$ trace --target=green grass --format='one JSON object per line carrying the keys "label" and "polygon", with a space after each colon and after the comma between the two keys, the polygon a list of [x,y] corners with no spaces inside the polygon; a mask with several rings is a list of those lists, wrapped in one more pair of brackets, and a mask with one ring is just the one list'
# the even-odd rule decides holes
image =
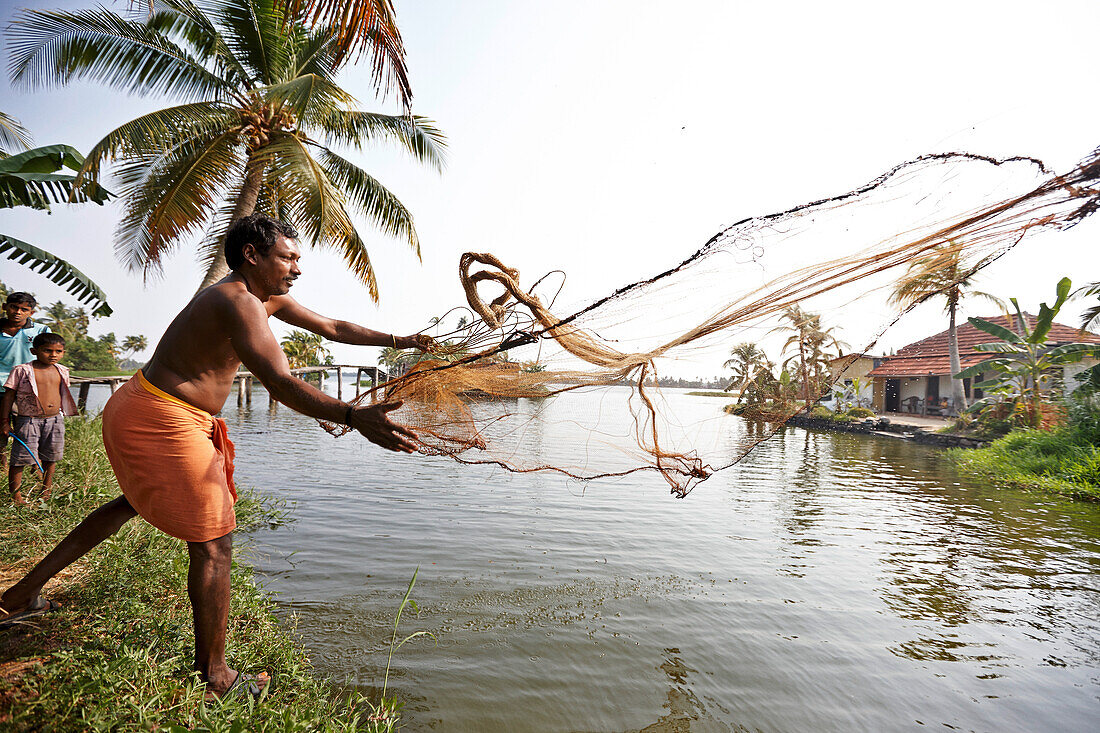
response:
{"label": "green grass", "polygon": [[[249,567],[234,562],[228,644],[230,665],[249,672],[267,671],[273,676],[269,694],[257,704],[243,696],[205,704],[204,688],[190,670],[194,638],[186,588],[187,546],[134,518],[111,539],[96,548],[47,589],[47,596],[63,603],[63,608],[19,629],[0,631],[0,706],[0,729],[14,731],[315,731],[393,731],[399,716],[399,703],[377,704],[354,692],[341,691],[315,677],[302,645],[272,615],[273,603],[255,584]],[[52,502],[22,507],[0,501],[0,554],[6,586],[53,546],[92,509],[119,494],[116,482],[103,452],[98,421],[87,423],[78,418],[68,420],[66,455],[58,468]],[[279,508],[245,492],[236,508],[241,528],[285,520]],[[24,492],[33,502],[38,480],[25,476]]]}
{"label": "green grass", "polygon": [[691,391],[686,393],[689,396],[696,396],[717,397],[730,398],[736,396],[724,391]]}
{"label": "green grass", "polygon": [[956,449],[949,451],[949,455],[964,473],[1002,485],[1055,492],[1080,498],[1100,500],[1100,447],[1083,431],[1067,427],[1055,431],[1019,430],[992,442],[988,447],[974,450]]}

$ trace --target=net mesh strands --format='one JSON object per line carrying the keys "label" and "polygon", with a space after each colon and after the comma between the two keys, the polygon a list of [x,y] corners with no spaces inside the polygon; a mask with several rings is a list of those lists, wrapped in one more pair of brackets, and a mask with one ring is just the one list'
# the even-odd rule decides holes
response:
{"label": "net mesh strands", "polygon": [[[563,289],[563,273],[553,273],[524,288],[519,271],[486,253],[467,253],[460,258],[460,280],[471,310],[460,328],[436,336],[442,345],[407,371],[359,396],[358,402],[403,400],[393,418],[417,432],[420,453],[449,456],[460,462],[497,464],[513,471],[553,471],[583,481],[655,470],[680,497],[714,472],[733,465],[792,416],[827,392],[846,364],[869,351],[905,313],[890,304],[890,295],[916,262],[927,268],[960,264],[968,276],[991,264],[1032,232],[1067,228],[1093,212],[1100,201],[1100,151],[1096,151],[1067,174],[1055,175],[1033,158],[996,159],[965,153],[930,154],[897,166],[858,189],[774,214],[742,220],[721,230],[680,265],[575,309],[555,305]],[[743,421],[711,408],[674,408],[656,379],[686,366],[721,363],[739,342],[759,343],[793,374],[795,399],[774,400],[766,422]],[[808,314],[841,330],[850,347],[848,359],[835,360],[831,373],[812,381],[805,353],[812,347],[793,314]],[[322,423],[332,434],[343,435],[348,427]],[[481,293],[490,288],[498,291],[490,301]]]}

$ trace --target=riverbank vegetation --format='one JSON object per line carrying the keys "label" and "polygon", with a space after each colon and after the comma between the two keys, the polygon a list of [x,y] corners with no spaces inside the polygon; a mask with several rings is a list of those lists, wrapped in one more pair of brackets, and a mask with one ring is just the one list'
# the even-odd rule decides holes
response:
{"label": "riverbank vegetation", "polygon": [[1087,401],[1071,402],[1066,423],[1052,430],[1026,428],[1014,431],[979,450],[953,450],[950,455],[964,473],[1000,484],[1022,488],[1043,490],[1100,501],[1100,409]]}
{"label": "riverbank vegetation", "polygon": [[[339,691],[315,676],[305,652],[291,633],[282,629],[272,613],[273,603],[255,583],[251,570],[239,561],[247,556],[247,548],[237,548],[228,634],[229,663],[247,672],[267,671],[272,677],[271,692],[257,703],[240,694],[221,701],[205,702],[204,687],[191,672],[193,637],[191,610],[186,596],[187,546],[136,519],[47,586],[46,596],[62,604],[62,608],[0,635],[0,729],[15,731],[177,731],[186,729],[204,731],[389,731],[397,725],[398,705],[389,700],[378,705],[356,692]],[[51,502],[34,502],[35,484],[29,480],[31,505],[23,508],[1,501],[0,586],[7,587],[72,529],[89,511],[118,494],[117,484],[103,451],[98,420],[86,423],[80,418],[68,420],[66,454],[57,471]],[[236,507],[241,528],[285,521],[278,507],[246,492]]]}
{"label": "riverbank vegetation", "polygon": [[[1064,367],[1088,359],[1100,359],[1100,345],[1082,342],[1050,346],[1046,339],[1054,319],[1071,295],[1071,281],[1064,277],[1058,284],[1054,305],[1042,303],[1034,328],[1029,328],[1016,300],[1012,299],[1020,334],[981,319],[971,318],[973,325],[1001,340],[975,348],[995,355],[991,359],[957,373],[957,377],[972,377],[983,371],[994,375],[976,386],[987,391],[987,396],[972,405],[958,427],[971,432],[1004,435],[982,450],[952,453],[952,457],[964,472],[1005,485],[1046,490],[1100,500],[1100,398],[1096,385],[1100,364],[1089,367],[1071,384],[1066,384]],[[1082,335],[1093,315],[1090,308],[1082,318]],[[1091,284],[1083,292],[1091,295]]]}

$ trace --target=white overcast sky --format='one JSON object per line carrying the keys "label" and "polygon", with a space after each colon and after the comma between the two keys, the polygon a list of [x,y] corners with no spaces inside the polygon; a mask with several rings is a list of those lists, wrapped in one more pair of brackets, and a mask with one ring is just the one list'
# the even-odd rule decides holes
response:
{"label": "white overcast sky", "polygon": [[[331,253],[306,251],[294,296],[313,309],[386,331],[413,332],[464,299],[456,275],[462,251],[492,251],[531,279],[557,267],[569,272],[563,303],[577,306],[680,262],[719,229],[742,218],[774,212],[852,189],[907,158],[947,150],[1040,157],[1056,170],[1067,169],[1099,145],[1100,100],[1095,90],[1095,30],[1100,24],[1100,2],[924,2],[920,3],[720,2],[541,2],[397,0],[398,21],[407,45],[415,112],[436,120],[450,140],[449,163],[441,176],[387,149],[370,149],[354,157],[411,208],[422,241],[423,263],[396,242],[367,232],[380,283],[381,304],[376,307]],[[93,333],[144,334],[153,342],[193,293],[201,275],[187,246],[169,260],[164,278],[146,283],[122,270],[112,255],[112,235],[119,207],[57,207],[51,216],[29,211],[4,211],[2,230],[70,260],[105,288],[116,314],[93,325]],[[2,110],[22,120],[40,145],[63,141],[87,152],[109,129],[171,100],[133,97],[88,85],[29,92],[12,88],[5,77]],[[1100,278],[1100,222],[1088,221],[1074,230],[1027,243],[986,270],[979,285],[1035,309],[1064,274],[1079,282]],[[944,328],[938,307],[929,305],[902,322],[882,345],[896,347]],[[7,260],[0,262],[0,279],[49,303],[64,294],[44,279]],[[397,111],[372,99],[365,72],[351,69],[343,81],[367,109]],[[2,1],[5,27],[19,7],[88,7],[91,3]],[[374,364],[376,349],[336,346],[338,362]],[[1073,305],[1063,321],[1075,322],[1081,307]]]}

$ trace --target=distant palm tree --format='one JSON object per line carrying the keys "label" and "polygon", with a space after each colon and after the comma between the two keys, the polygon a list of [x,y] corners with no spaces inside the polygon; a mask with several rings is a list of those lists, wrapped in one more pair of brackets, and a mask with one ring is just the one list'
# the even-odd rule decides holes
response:
{"label": "distant palm tree", "polygon": [[441,170],[445,145],[442,133],[423,117],[378,115],[354,109],[355,100],[335,83],[348,52],[331,26],[307,29],[297,17],[286,15],[277,0],[255,0],[197,5],[188,0],[159,0],[148,14],[125,17],[106,9],[67,11],[23,10],[9,27],[13,82],[32,88],[84,79],[102,82],[131,93],[174,96],[185,102],[144,115],[112,131],[91,150],[80,175],[95,179],[104,161],[117,158],[124,213],[116,233],[116,254],[130,268],[147,276],[160,270],[164,256],[189,236],[207,230],[198,252],[206,271],[201,288],[218,280],[228,271],[221,241],[230,222],[257,211],[293,223],[308,244],[337,250],[377,302],[377,281],[365,244],[352,220],[353,213],[365,217],[384,233],[402,239],[419,254],[419,244],[411,214],[397,198],[369,174],[321,142],[360,146],[383,139],[399,143],[419,161]]}
{"label": "distant palm tree", "polygon": [[953,242],[945,242],[935,247],[929,255],[913,262],[902,279],[895,286],[890,302],[904,309],[921,302],[937,297],[943,297],[945,301],[945,312],[949,315],[948,345],[952,384],[952,398],[957,410],[961,411],[967,404],[963,381],[955,377],[961,369],[956,323],[957,309],[962,300],[968,297],[980,297],[995,303],[1002,309],[1007,308],[1002,300],[991,294],[973,289],[974,280],[978,268],[963,261],[960,246]]}
{"label": "distant palm tree", "polygon": [[742,393],[755,376],[758,371],[768,363],[766,354],[753,343],[745,342],[736,345],[731,351],[731,358],[724,362],[723,367],[733,369],[734,375],[725,391],[731,391],[735,389]]}
{"label": "distant palm tree", "polygon": [[331,358],[331,352],[323,346],[324,340],[320,335],[298,330],[292,330],[280,343],[289,361],[291,368],[300,368],[320,365]]}
{"label": "distant palm tree", "polygon": [[144,351],[148,346],[148,341],[146,337],[142,335],[133,335],[125,337],[121,345],[121,349],[126,359],[141,351]]}
{"label": "distant palm tree", "polygon": [[828,359],[831,355],[827,348],[831,344],[839,350],[842,343],[833,334],[834,328],[822,328],[820,315],[803,311],[799,305],[790,305],[783,309],[780,317],[788,323],[777,327],[772,331],[792,332],[783,347],[784,352],[793,349],[793,355],[783,362],[784,371],[789,363],[797,359],[799,376],[805,404],[809,405],[816,398],[814,393],[819,393],[824,384],[824,372],[828,367]]}
{"label": "distant palm tree", "polygon": [[68,306],[59,300],[44,309],[42,321],[49,327],[51,331],[60,335],[68,342],[72,342],[86,336],[89,325],[89,314],[82,308]]}

